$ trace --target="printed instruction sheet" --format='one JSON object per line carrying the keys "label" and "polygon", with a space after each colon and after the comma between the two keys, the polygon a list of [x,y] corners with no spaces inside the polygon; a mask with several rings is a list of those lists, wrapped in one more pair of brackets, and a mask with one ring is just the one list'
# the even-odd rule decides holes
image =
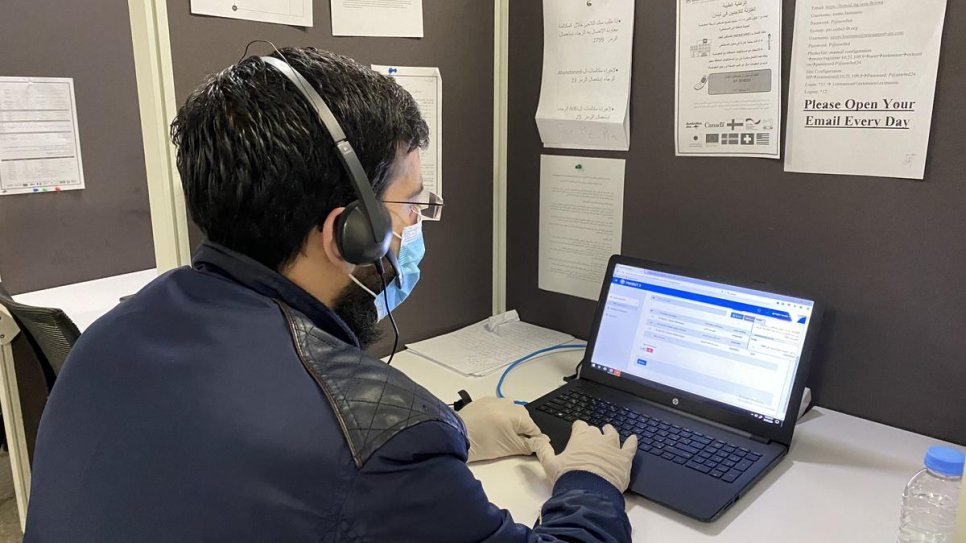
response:
{"label": "printed instruction sheet", "polygon": [[416,37],[420,38],[424,37],[422,0],[331,0],[332,32],[334,36],[404,37]]}
{"label": "printed instruction sheet", "polygon": [[456,331],[407,345],[407,350],[467,376],[482,376],[487,375],[535,351],[567,342],[574,338],[570,335],[521,321],[515,309],[502,314],[494,316]]}
{"label": "printed instruction sheet", "polygon": [[789,95],[785,170],[791,172],[861,175],[923,179],[931,123],[946,0],[886,0],[843,2],[830,2],[823,0],[797,0]]}
{"label": "printed instruction sheet", "polygon": [[306,27],[313,27],[313,0],[190,0],[191,13],[197,15],[205,15]]}
{"label": "printed instruction sheet", "polygon": [[634,2],[625,0],[544,0],[544,50],[541,92],[535,121],[545,147],[610,150],[628,150],[630,138],[629,105],[633,38]]}
{"label": "printed instruction sheet", "polygon": [[546,290],[594,300],[598,299],[609,257],[621,251],[625,162],[623,159],[612,159],[541,155],[538,288]]}
{"label": "printed instruction sheet", "polygon": [[73,78],[0,77],[0,195],[31,193],[83,189],[85,185],[82,164]]}
{"label": "printed instruction sheet", "polygon": [[413,96],[425,121],[429,125],[430,138],[429,147],[420,151],[424,187],[442,197],[442,178],[441,174],[442,156],[442,81],[439,69],[435,67],[410,67],[371,65],[373,70],[392,77]]}
{"label": "printed instruction sheet", "polygon": [[781,49],[781,2],[773,0],[677,0],[677,49],[675,106],[676,116],[675,135],[677,156],[733,156],[780,159]]}

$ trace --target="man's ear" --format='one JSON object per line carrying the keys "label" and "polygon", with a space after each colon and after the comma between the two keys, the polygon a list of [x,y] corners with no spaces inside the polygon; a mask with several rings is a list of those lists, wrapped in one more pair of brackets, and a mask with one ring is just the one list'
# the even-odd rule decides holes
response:
{"label": "man's ear", "polygon": [[347,273],[351,273],[356,267],[344,259],[338,246],[336,239],[336,222],[339,216],[345,211],[345,207],[339,207],[331,211],[327,216],[320,230],[314,233],[320,237],[319,242],[323,252],[328,260],[334,265],[338,267]]}

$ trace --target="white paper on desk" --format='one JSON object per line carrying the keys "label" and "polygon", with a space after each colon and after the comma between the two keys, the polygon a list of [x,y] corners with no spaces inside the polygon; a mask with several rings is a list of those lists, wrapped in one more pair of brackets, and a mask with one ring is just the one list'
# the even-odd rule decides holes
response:
{"label": "white paper on desk", "polygon": [[946,0],[884,0],[836,4],[820,0],[799,0],[797,4],[789,92],[785,171],[923,179],[934,99]]}
{"label": "white paper on desk", "polygon": [[722,156],[780,158],[781,48],[782,2],[773,0],[677,0],[677,51],[675,107],[676,114],[675,141],[677,156]]}
{"label": "white paper on desk", "polygon": [[540,289],[572,295],[594,300],[598,299],[609,257],[621,250],[625,161],[621,159],[611,159],[542,155],[541,159],[538,285]]}
{"label": "white paper on desk", "polygon": [[474,376],[486,375],[516,360],[543,348],[559,345],[573,339],[573,336],[520,321],[516,311],[512,310],[504,314],[489,318],[451,333],[415,343],[407,345],[407,349],[425,358],[465,375]]}
{"label": "white paper on desk", "polygon": [[430,139],[428,148],[420,150],[423,183],[426,189],[432,191],[442,197],[442,178],[441,174],[442,154],[442,81],[439,67],[411,67],[372,65],[373,70],[392,77],[406,90],[412,95],[429,127]]}
{"label": "white paper on desk", "polygon": [[422,0],[331,0],[332,30],[334,36],[404,37],[416,37],[420,38],[424,37]]}
{"label": "white paper on desk", "polygon": [[544,0],[544,54],[540,100],[536,114],[536,122],[545,147],[628,151],[630,138],[629,108],[634,12],[634,2],[626,0]]}
{"label": "white paper on desk", "polygon": [[73,78],[0,77],[0,195],[46,192],[85,189]]}
{"label": "white paper on desk", "polygon": [[190,5],[191,13],[197,15],[205,15],[306,27],[313,27],[313,0],[191,0]]}

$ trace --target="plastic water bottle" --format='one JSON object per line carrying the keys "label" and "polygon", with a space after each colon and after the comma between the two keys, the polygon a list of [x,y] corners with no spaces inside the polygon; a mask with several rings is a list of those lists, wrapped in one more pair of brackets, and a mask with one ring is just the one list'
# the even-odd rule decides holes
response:
{"label": "plastic water bottle", "polygon": [[959,503],[959,509],[957,515],[957,526],[954,537],[954,543],[966,543],[966,484],[961,491]]}
{"label": "plastic water bottle", "polygon": [[958,450],[945,447],[935,446],[928,449],[924,459],[925,467],[910,480],[903,494],[898,541],[900,543],[952,543],[956,520],[957,503],[960,495],[965,456]]}

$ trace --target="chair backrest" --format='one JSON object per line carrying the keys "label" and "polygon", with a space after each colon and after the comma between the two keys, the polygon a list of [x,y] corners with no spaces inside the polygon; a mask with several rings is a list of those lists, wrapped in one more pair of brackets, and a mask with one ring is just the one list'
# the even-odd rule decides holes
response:
{"label": "chair backrest", "polygon": [[62,310],[29,306],[14,301],[7,291],[0,286],[0,303],[13,318],[20,330],[20,334],[9,344],[12,351],[23,429],[23,436],[26,443],[27,453],[26,463],[32,462],[37,431],[48,396],[70,350],[77,340],[80,334],[78,329]]}
{"label": "chair backrest", "polygon": [[61,309],[28,306],[14,301],[10,295],[0,289],[0,305],[5,306],[22,330],[30,338],[32,343],[39,352],[37,353],[48,379],[48,385],[52,387],[56,376],[60,371],[70,351],[80,334],[79,329]]}

